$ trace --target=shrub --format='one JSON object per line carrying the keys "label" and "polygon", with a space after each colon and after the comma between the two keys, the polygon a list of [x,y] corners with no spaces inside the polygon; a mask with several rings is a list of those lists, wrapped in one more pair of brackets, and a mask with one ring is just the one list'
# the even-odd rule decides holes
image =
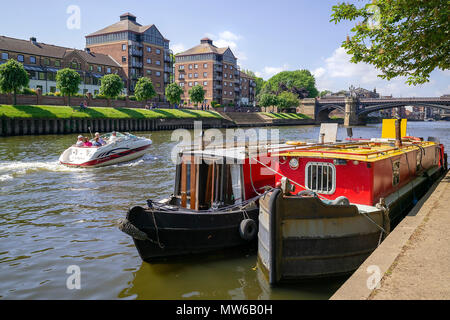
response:
{"label": "shrub", "polygon": [[21,92],[21,94],[28,95],[35,95],[37,94],[36,90],[28,88],[23,88]]}

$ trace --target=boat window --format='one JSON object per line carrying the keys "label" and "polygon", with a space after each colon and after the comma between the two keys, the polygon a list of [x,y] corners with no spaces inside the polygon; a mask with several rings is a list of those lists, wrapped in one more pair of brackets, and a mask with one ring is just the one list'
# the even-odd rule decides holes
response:
{"label": "boat window", "polygon": [[330,163],[315,162],[311,162],[306,165],[305,184],[308,189],[317,193],[322,194],[334,194],[336,189],[336,170],[334,165]]}
{"label": "boat window", "polygon": [[393,186],[397,186],[400,182],[400,161],[395,161],[392,166],[393,170]]}
{"label": "boat window", "polygon": [[241,166],[239,165],[231,165],[231,170],[232,187],[235,204],[238,204],[242,202],[242,185]]}

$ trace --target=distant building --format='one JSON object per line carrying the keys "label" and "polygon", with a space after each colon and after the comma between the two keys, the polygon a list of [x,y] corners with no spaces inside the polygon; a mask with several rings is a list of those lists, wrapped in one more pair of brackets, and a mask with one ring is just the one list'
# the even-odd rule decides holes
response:
{"label": "distant building", "polygon": [[213,101],[224,106],[232,105],[237,106],[253,104],[255,100],[255,91],[256,83],[254,78],[243,74],[238,66],[237,59],[230,48],[219,48],[214,45],[212,40],[208,38],[203,38],[198,45],[186,51],[176,55],[175,60],[175,80],[184,90],[181,101],[191,104],[189,94],[189,90],[196,85],[202,85],[206,93],[204,104],[210,106]]}
{"label": "distant building", "polygon": [[380,94],[377,93],[376,88],[372,91],[362,88],[355,88],[352,86],[349,91],[343,90],[335,93],[331,93],[327,94],[324,98],[348,97],[354,95],[359,98],[370,98],[377,99],[381,98]]}
{"label": "distant building", "polygon": [[0,64],[5,63],[8,59],[13,59],[23,64],[26,71],[28,72],[30,80],[29,87],[33,89],[41,88],[42,93],[56,92],[56,74],[58,70],[65,68],[71,68],[77,71],[81,75],[82,83],[79,88],[79,94],[87,93],[98,94],[100,86],[100,78],[107,74],[117,74],[125,80],[125,76],[120,65],[112,58],[106,54],[89,52],[89,50],[80,50],[41,43],[33,37],[28,40],[24,40],[0,36]]}
{"label": "distant building", "polygon": [[130,93],[133,93],[137,80],[142,77],[147,77],[151,79],[160,100],[164,100],[165,88],[173,79],[173,73],[172,52],[169,48],[169,41],[160,32],[155,25],[151,25],[143,26],[137,22],[136,16],[126,13],[120,16],[120,21],[103,29],[86,36],[86,46],[92,52],[110,55],[122,68],[127,80],[126,86]]}

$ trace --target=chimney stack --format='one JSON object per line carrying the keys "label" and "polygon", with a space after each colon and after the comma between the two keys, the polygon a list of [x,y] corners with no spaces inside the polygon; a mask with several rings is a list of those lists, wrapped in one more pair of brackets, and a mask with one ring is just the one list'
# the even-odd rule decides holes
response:
{"label": "chimney stack", "polygon": [[30,40],[30,42],[34,43],[32,44],[37,44],[37,40],[36,37],[31,37]]}

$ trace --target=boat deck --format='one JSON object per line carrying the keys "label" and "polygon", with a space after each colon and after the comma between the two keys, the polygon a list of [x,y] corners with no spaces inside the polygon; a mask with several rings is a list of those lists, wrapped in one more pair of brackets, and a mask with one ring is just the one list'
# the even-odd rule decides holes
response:
{"label": "boat deck", "polygon": [[369,162],[373,162],[401,155],[422,148],[430,147],[435,145],[435,142],[420,141],[415,142],[404,142],[402,147],[398,148],[394,147],[394,142],[364,142],[335,145],[326,145],[306,146],[302,148],[284,152],[280,152],[278,156],[297,157],[328,158],[337,159],[352,160]]}

